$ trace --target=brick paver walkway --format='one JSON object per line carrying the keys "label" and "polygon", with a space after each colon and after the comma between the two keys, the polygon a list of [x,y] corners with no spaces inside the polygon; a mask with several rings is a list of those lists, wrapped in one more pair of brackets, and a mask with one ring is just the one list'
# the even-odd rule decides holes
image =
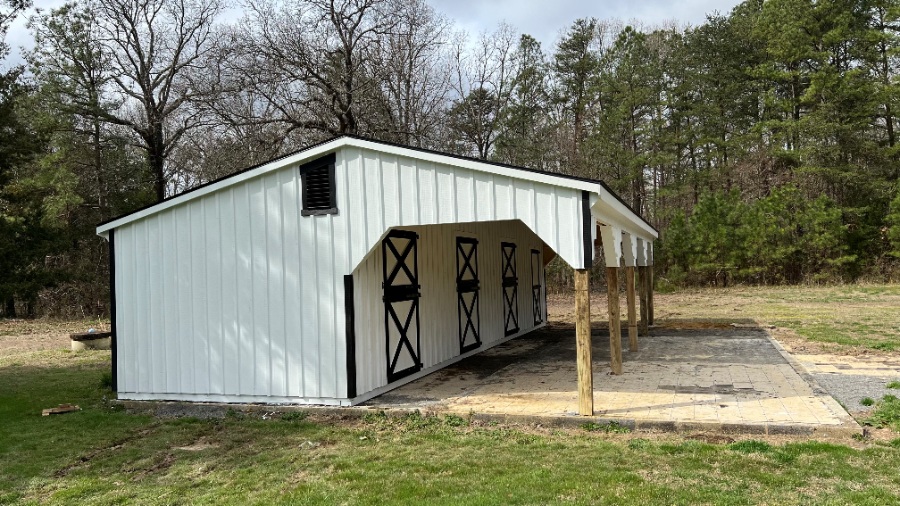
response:
{"label": "brick paver walkway", "polygon": [[[854,423],[840,405],[818,387],[810,378],[762,329],[742,327],[693,330],[654,329],[651,336],[641,338],[639,352],[628,352],[627,337],[623,342],[624,374],[612,377],[609,372],[609,339],[607,332],[595,332],[593,337],[595,416],[639,422],[822,426],[836,427]],[[577,396],[574,329],[568,325],[558,324],[505,343],[369,401],[368,405],[398,408],[418,408],[444,412],[544,416],[577,416]]]}

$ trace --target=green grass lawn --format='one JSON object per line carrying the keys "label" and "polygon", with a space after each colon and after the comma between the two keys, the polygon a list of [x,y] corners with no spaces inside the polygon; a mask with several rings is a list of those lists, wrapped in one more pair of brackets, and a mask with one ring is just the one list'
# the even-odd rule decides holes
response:
{"label": "green grass lawn", "polygon": [[835,352],[867,351],[882,352],[900,352],[900,285],[839,285],[834,286],[747,287],[689,290],[657,295],[656,310],[657,318],[662,324],[668,320],[677,326],[682,319],[702,320],[706,319],[727,320],[751,319],[789,329],[810,342],[823,345]]}
{"label": "green grass lawn", "polygon": [[[236,414],[221,420],[178,419],[162,420],[125,413],[108,403],[110,392],[101,386],[109,352],[70,352],[61,350],[36,352],[0,362],[0,503],[109,504],[540,504],[563,503],[588,504],[900,504],[900,442],[871,444],[861,449],[815,441],[776,443],[748,440],[727,444],[709,444],[674,435],[661,438],[638,434],[612,434],[587,430],[555,431],[476,425],[456,417],[440,418],[412,416],[400,419],[373,416],[357,421],[314,420],[299,413],[265,420]],[[82,412],[46,417],[40,416],[41,409],[65,402],[81,405]]]}

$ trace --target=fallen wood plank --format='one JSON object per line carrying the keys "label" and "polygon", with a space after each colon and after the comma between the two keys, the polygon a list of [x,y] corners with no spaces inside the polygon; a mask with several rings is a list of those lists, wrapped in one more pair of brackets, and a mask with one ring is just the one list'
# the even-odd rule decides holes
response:
{"label": "fallen wood plank", "polygon": [[80,406],[68,404],[61,404],[56,407],[44,409],[42,412],[42,416],[47,416],[72,412],[81,410]]}

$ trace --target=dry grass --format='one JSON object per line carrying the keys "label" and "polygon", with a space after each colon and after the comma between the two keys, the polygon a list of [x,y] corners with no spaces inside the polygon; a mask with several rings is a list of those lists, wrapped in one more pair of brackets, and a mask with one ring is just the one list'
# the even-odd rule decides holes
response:
{"label": "dry grass", "polygon": [[[667,327],[690,328],[716,328],[734,323],[741,324],[753,323],[765,326],[775,326],[777,337],[796,349],[797,345],[804,352],[821,352],[854,355],[859,354],[894,355],[900,348],[900,285],[843,285],[837,286],[745,287],[695,289],[655,295],[656,324]],[[550,316],[565,321],[574,321],[574,304],[570,296],[559,295],[548,298]],[[605,325],[608,317],[606,294],[592,294],[592,321],[601,326]],[[625,304],[623,295],[621,301],[623,309]]]}
{"label": "dry grass", "polygon": [[51,350],[67,350],[70,346],[69,333],[84,332],[92,327],[99,331],[109,331],[109,321],[91,321],[85,320],[65,321],[49,319],[26,320],[20,319],[11,320],[0,320],[0,366],[18,363],[29,363],[34,359],[41,356],[40,352]]}

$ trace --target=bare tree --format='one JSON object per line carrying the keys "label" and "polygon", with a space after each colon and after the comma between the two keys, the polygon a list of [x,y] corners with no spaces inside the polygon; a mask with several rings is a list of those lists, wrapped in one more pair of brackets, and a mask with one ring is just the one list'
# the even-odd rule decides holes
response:
{"label": "bare tree", "polygon": [[289,0],[277,3],[270,0],[250,0],[250,16],[241,22],[250,29],[246,34],[235,33],[232,66],[233,91],[244,93],[248,90],[261,99],[272,114],[246,120],[269,123],[276,122],[285,124],[287,135],[296,130],[317,132],[332,135],[343,133],[361,133],[360,115],[373,105],[373,98],[378,92],[378,83],[375,76],[376,40],[393,28],[397,21],[390,13],[388,0]]}
{"label": "bare tree", "polygon": [[455,53],[453,91],[457,96],[448,112],[451,141],[451,149],[486,159],[492,154],[494,145],[500,132],[502,114],[509,100],[514,70],[512,59],[517,37],[510,25],[502,24],[493,34],[482,34],[475,46],[470,48],[465,40],[458,42]]}
{"label": "bare tree", "polygon": [[[201,91],[192,86],[191,72],[201,68],[212,47],[213,24],[223,7],[219,0],[87,0],[82,4],[74,3],[66,8],[88,14],[73,17],[81,24],[76,28],[49,24],[51,17],[39,17],[32,21],[33,30],[44,38],[44,46],[50,49],[42,57],[42,63],[49,63],[59,75],[67,75],[75,85],[71,104],[80,108],[81,114],[130,129],[139,138],[137,143],[145,152],[157,200],[164,199],[172,171],[165,162],[186,132],[201,124],[201,118],[191,107]],[[77,92],[85,90],[99,95],[79,96]],[[106,107],[98,107],[102,100]]]}
{"label": "bare tree", "polygon": [[404,0],[397,3],[394,11],[397,22],[392,30],[379,39],[377,68],[387,111],[385,125],[373,125],[376,135],[405,144],[421,146],[431,144],[439,126],[450,90],[452,49],[449,38],[450,22],[438,14],[422,0]]}

